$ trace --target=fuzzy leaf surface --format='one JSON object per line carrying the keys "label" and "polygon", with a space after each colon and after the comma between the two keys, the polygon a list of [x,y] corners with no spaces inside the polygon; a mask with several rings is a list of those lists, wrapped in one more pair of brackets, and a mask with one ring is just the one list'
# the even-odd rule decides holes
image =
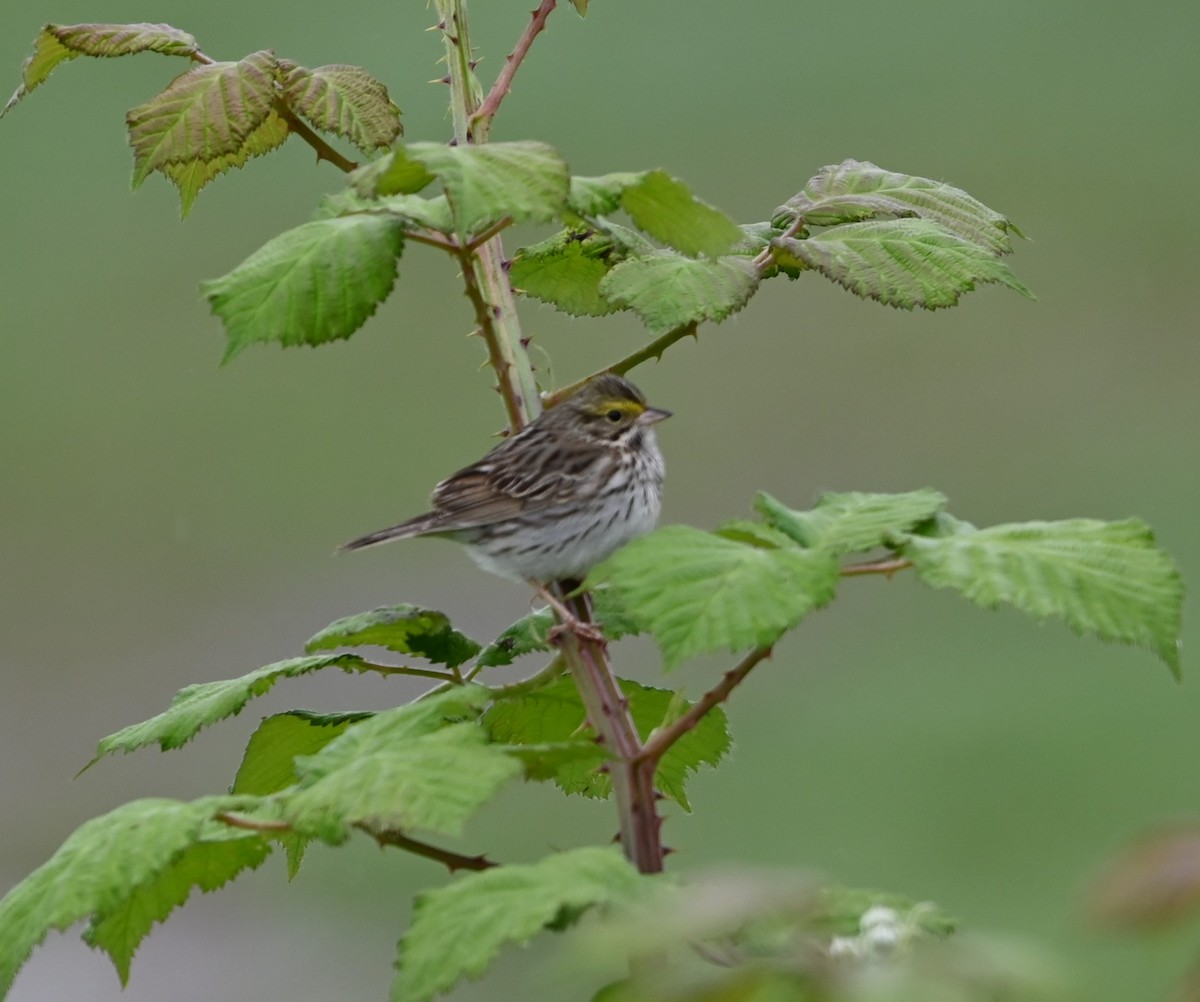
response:
{"label": "fuzzy leaf surface", "polygon": [[602,316],[617,310],[618,306],[606,299],[599,291],[600,283],[621,258],[612,241],[602,234],[584,235],[565,233],[537,245],[522,248],[514,258],[509,269],[509,279],[514,289],[524,295],[550,304],[573,316]]}
{"label": "fuzzy leaf surface", "polygon": [[1110,522],[1086,519],[996,525],[981,529],[942,515],[938,535],[898,535],[899,551],[911,561],[922,580],[936,588],[951,587],[985,609],[1007,603],[1038,618],[1056,617],[1065,621],[1077,634],[1093,634],[1102,640],[1144,646],[1157,654],[1178,678],[1180,671],[1179,638],[1181,626],[1183,591],[1181,575],[1169,556],[1155,545],[1152,530],[1138,519]]}
{"label": "fuzzy leaf surface", "polygon": [[780,248],[860,297],[874,299],[887,305],[907,309],[919,306],[930,310],[954,306],[963,293],[973,290],[978,283],[1000,283],[1029,298],[1035,298],[1004,263],[983,246],[966,239],[927,219],[906,218],[850,223],[834,226],[807,239],[780,239]]}
{"label": "fuzzy leaf surface", "polygon": [[460,833],[464,821],[521,771],[521,764],[499,747],[488,743],[485,730],[473,719],[489,695],[479,687],[459,687],[449,692],[377,714],[354,725],[314,755],[296,761],[299,789],[283,798],[282,815],[296,833],[335,844],[345,839],[350,825],[361,824],[374,828],[417,828],[452,835]]}
{"label": "fuzzy leaf surface", "polygon": [[425,1002],[466,977],[479,977],[506,943],[526,943],[567,909],[575,912],[595,906],[636,900],[646,883],[615,848],[584,847],[556,854],[533,864],[513,864],[456,877],[447,885],[417,897],[411,927],[401,941],[397,965],[398,973],[391,992],[392,1002]]}
{"label": "fuzzy leaf surface", "polygon": [[156,923],[164,921],[174,909],[185,904],[194,888],[206,893],[220,888],[247,870],[259,867],[271,853],[271,844],[254,832],[240,831],[212,821],[198,840],[184,848],[170,863],[146,880],[130,888],[126,897],[113,907],[98,910],[83,935],[85,942],[106,952],[113,961],[123,986],[128,982],[132,958],[141,942]]}
{"label": "fuzzy leaf surface", "polygon": [[[605,799],[612,793],[610,776],[598,769],[604,754],[597,747],[576,687],[571,679],[560,679],[528,694],[499,701],[484,714],[484,722],[495,741],[527,746],[545,745],[552,749],[573,743],[601,754],[565,758],[549,776],[564,792]],[[719,706],[703,717],[696,727],[682,736],[665,754],[656,773],[655,786],[687,811],[692,810],[686,794],[686,779],[703,765],[716,766],[731,746],[725,713]],[[633,721],[642,739],[687,711],[692,705],[669,690],[647,687],[631,680],[619,679],[620,687],[627,700]]]}
{"label": "fuzzy leaf surface", "polygon": [[442,612],[405,603],[389,607],[384,607],[342,618],[327,626],[308,641],[304,649],[309,653],[342,647],[379,646],[395,652],[420,656],[434,663],[457,667],[480,652],[480,645],[451,626],[449,618]]}
{"label": "fuzzy leaf surface", "polygon": [[221,157],[239,154],[248,137],[266,121],[275,99],[275,57],[265,51],[252,54],[237,62],[221,62],[197,66],[174,79],[166,89],[149,101],[130,110],[125,117],[134,154],[133,187],[138,187],[149,173],[171,164],[214,161]]}
{"label": "fuzzy leaf surface", "polygon": [[283,96],[289,107],[318,129],[346,138],[365,153],[390,147],[402,133],[399,108],[392,102],[384,85],[364,69],[353,65],[333,64],[309,69],[289,61],[280,61]]}
{"label": "fuzzy leaf surface", "polygon": [[227,332],[226,362],[251,343],[276,341],[284,345],[315,345],[351,336],[370,316],[391,291],[397,276],[397,259],[403,251],[403,227],[397,220],[370,215],[314,220],[274,237],[224,277],[202,283],[201,288],[214,313],[222,319]]}
{"label": "fuzzy leaf surface", "polygon": [[686,526],[668,526],[628,543],[589,575],[588,586],[607,582],[633,622],[656,638],[669,670],[694,654],[724,650],[738,651],[771,644],[813,610],[831,601],[839,580],[836,558],[828,551],[751,545]]}
{"label": "fuzzy leaf surface", "polygon": [[0,996],[7,992],[20,966],[51,929],[63,930],[87,917],[100,924],[123,909],[141,886],[151,885],[212,828],[214,814],[236,802],[230,797],[211,797],[191,802],[154,798],[134,801],[82,824],[63,844],[51,858],[0,899]]}
{"label": "fuzzy leaf surface", "polygon": [[743,237],[742,231],[724,214],[694,197],[687,186],[659,169],[646,173],[621,193],[621,205],[638,228],[685,255],[715,258],[728,253]]}
{"label": "fuzzy leaf surface", "polygon": [[147,23],[115,24],[88,23],[71,25],[45,24],[34,41],[34,51],[23,64],[21,84],[0,113],[0,117],[48,78],[51,72],[61,63],[85,55],[99,57],[115,57],[147,51],[187,57],[199,51],[194,36],[168,25]]}
{"label": "fuzzy leaf surface", "polygon": [[757,288],[760,276],[750,260],[735,256],[713,260],[692,258],[669,252],[660,252],[631,258],[616,265],[599,284],[598,291],[605,299],[636,312],[653,333],[663,333],[686,324],[709,320],[720,322],[743,307]]}
{"label": "fuzzy leaf surface", "polygon": [[806,184],[805,188],[776,211],[775,220],[788,224],[798,215],[810,225],[827,226],[870,219],[914,216],[932,221],[967,240],[987,248],[994,256],[1012,251],[1010,233],[1019,233],[1014,224],[1004,215],[989,208],[964,191],[939,181],[887,171],[872,163],[847,160],[842,163],[825,167]]}
{"label": "fuzzy leaf surface", "polygon": [[838,555],[867,551],[885,544],[893,534],[907,531],[943,511],[947,498],[931,488],[911,492],[895,494],[852,492],[823,494],[811,511],[793,511],[767,493],[759,493],[754,505],[771,526],[783,532],[804,547],[825,549]]}
{"label": "fuzzy leaf surface", "polygon": [[214,179],[232,168],[242,168],[250,158],[267,154],[282,145],[290,134],[287,122],[272,110],[260,126],[247,136],[235,153],[221,155],[212,160],[195,159],[184,162],[166,164],[159,169],[178,189],[181,200],[181,217],[186,218],[201,190]]}
{"label": "fuzzy leaf surface", "polygon": [[130,752],[156,742],[164,751],[181,747],[205,727],[240,712],[248,701],[269,691],[280,678],[296,677],[329,667],[339,667],[346,671],[367,671],[361,657],[347,653],[293,658],[267,665],[239,678],[191,685],[177,692],[167,710],[151,719],[125,728],[103,739],[92,762],[118,751]]}

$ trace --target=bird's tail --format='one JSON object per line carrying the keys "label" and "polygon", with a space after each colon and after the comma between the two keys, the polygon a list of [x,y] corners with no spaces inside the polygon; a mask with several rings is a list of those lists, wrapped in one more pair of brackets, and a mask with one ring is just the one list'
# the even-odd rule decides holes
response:
{"label": "bird's tail", "polygon": [[414,537],[422,534],[429,529],[429,516],[421,516],[402,523],[367,534],[343,544],[339,548],[340,552],[357,550],[395,540]]}

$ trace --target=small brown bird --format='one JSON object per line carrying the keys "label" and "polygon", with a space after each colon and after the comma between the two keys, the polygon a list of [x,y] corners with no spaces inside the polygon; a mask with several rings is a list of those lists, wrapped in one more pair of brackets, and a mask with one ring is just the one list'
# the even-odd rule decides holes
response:
{"label": "small brown bird", "polygon": [[433,491],[429,512],[346,543],[343,550],[355,550],[389,541],[419,536],[441,536],[463,543],[480,567],[504,577],[529,583],[562,614],[565,610],[544,586],[555,581],[580,578],[627,541],[652,530],[660,513],[664,466],[653,426],[671,413],[648,405],[642,392],[622,377],[609,373],[597,377],[476,462],[445,479]]}

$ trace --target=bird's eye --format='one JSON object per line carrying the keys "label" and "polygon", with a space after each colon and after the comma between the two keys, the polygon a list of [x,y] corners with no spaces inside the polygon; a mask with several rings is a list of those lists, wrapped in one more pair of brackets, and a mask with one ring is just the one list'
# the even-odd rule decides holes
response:
{"label": "bird's eye", "polygon": [[608,411],[605,415],[608,421],[615,424],[620,422],[622,420],[623,414],[620,410],[615,408]]}

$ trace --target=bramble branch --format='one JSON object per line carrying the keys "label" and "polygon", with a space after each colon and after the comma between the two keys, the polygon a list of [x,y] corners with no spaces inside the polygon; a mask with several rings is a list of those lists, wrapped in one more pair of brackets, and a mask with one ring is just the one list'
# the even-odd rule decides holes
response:
{"label": "bramble branch", "polygon": [[752,651],[736,666],[725,674],[717,685],[703,696],[684,714],[669,725],[656,731],[644,745],[638,758],[638,764],[648,764],[652,772],[664,754],[686,733],[696,727],[706,714],[718,705],[728,699],[734,688],[741,683],[753,668],[772,653],[772,646],[763,646]]}
{"label": "bramble branch", "polygon": [[414,839],[395,829],[375,829],[359,822],[355,826],[373,838],[381,847],[390,845],[408,852],[443,864],[452,872],[463,870],[479,871],[501,865],[482,856],[467,856]]}
{"label": "bramble branch", "polygon": [[501,103],[510,91],[512,80],[528,52],[535,38],[544,28],[549,15],[557,7],[557,0],[542,0],[537,9],[532,12],[530,20],[513,50],[506,58],[505,64],[481,106],[472,116],[468,128],[469,142],[486,142],[491,122],[498,110]]}
{"label": "bramble branch", "polygon": [[843,577],[870,575],[875,574],[884,576],[889,578],[897,572],[913,567],[911,560],[897,557],[881,560],[849,565],[841,568],[840,573]]}

